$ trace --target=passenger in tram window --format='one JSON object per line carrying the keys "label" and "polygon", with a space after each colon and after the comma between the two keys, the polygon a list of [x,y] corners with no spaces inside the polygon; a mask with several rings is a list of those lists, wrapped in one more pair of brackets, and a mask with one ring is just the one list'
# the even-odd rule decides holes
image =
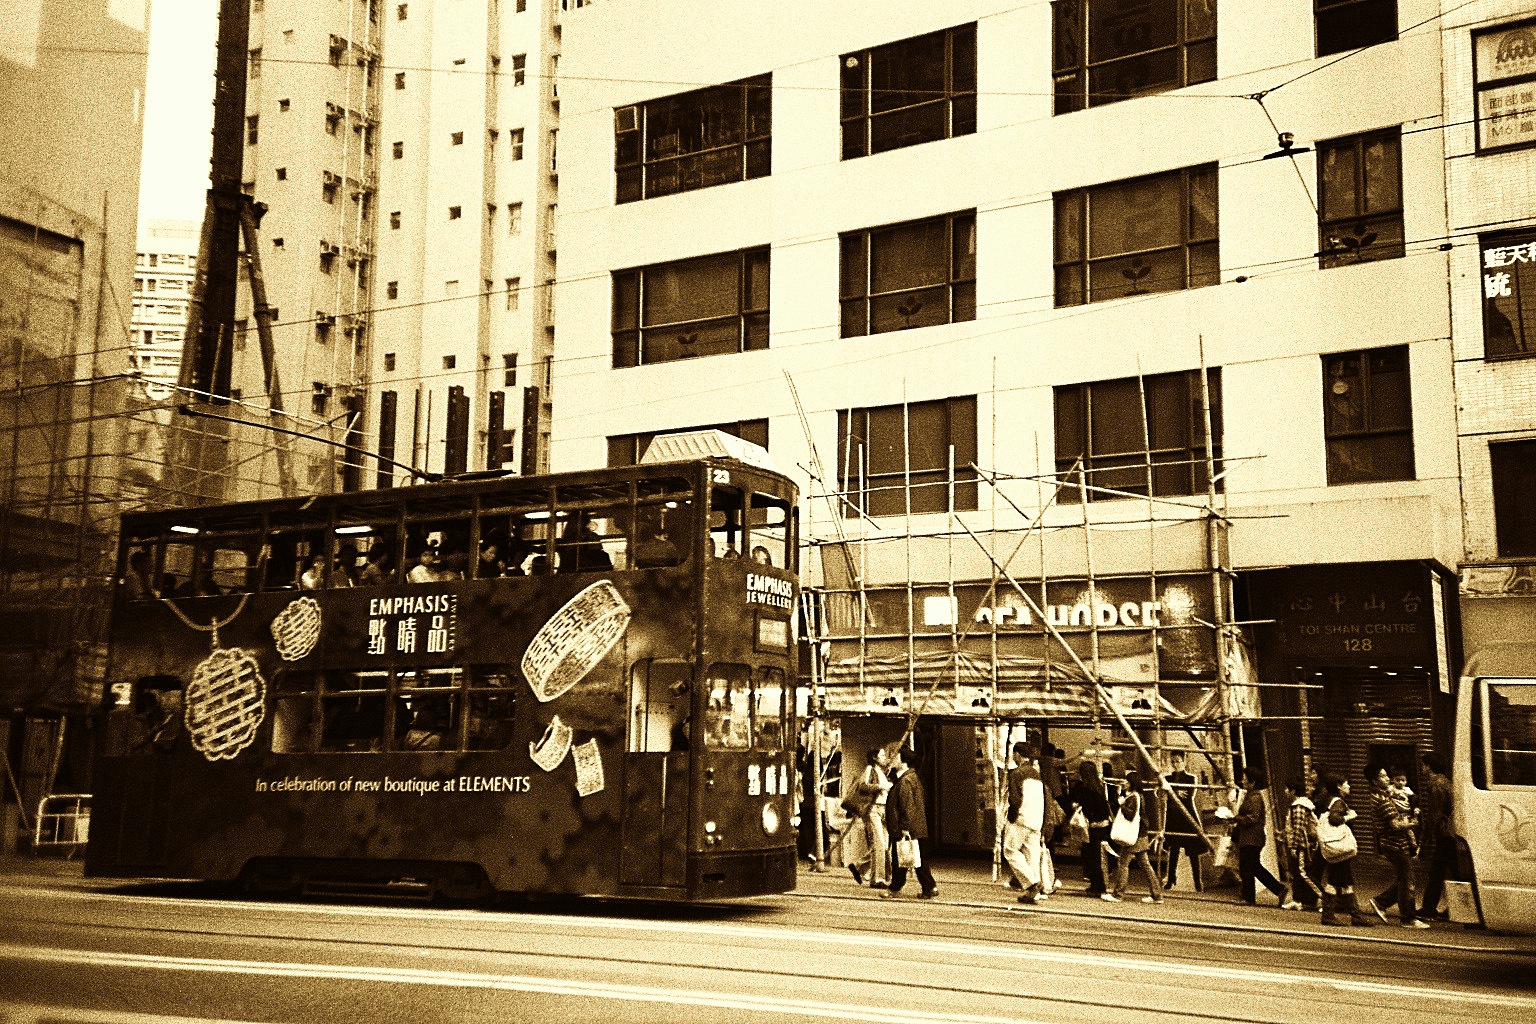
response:
{"label": "passenger in tram window", "polygon": [[481,579],[501,577],[506,574],[507,569],[506,564],[502,557],[499,543],[493,539],[482,539],[479,549],[479,556],[476,577]]}
{"label": "passenger in tram window", "polygon": [[320,590],[324,584],[324,557],[319,554],[311,554],[305,560],[305,568],[300,577],[300,588],[304,590]]}
{"label": "passenger in tram window", "polygon": [[364,557],[364,566],[358,571],[357,586],[381,586],[392,582],[393,574],[390,564],[391,556],[386,544],[376,542],[369,549]]}
{"label": "passenger in tram window", "polygon": [[333,588],[345,588],[357,586],[357,571],[358,551],[354,544],[345,544],[338,550],[337,559],[328,585]]}
{"label": "passenger in tram window", "polygon": [[538,554],[533,557],[530,563],[528,572],[530,576],[541,576],[550,574],[548,558],[542,554]]}
{"label": "passenger in tram window", "polygon": [[752,548],[751,555],[753,561],[757,563],[772,566],[772,560],[771,554],[765,546],[757,545]]}
{"label": "passenger in tram window", "polygon": [[155,596],[151,578],[152,570],[152,552],[147,548],[135,548],[129,553],[124,581],[129,600],[145,600]]}
{"label": "passenger in tram window", "polygon": [[461,573],[455,571],[447,562],[447,557],[435,545],[428,545],[422,549],[418,557],[418,564],[412,567],[407,577],[408,581],[416,584],[446,582],[463,578]]}
{"label": "passenger in tram window", "polygon": [[635,567],[640,569],[675,566],[681,561],[676,547],[669,539],[664,529],[651,528],[653,532],[642,534],[642,539],[637,540],[634,550]]}
{"label": "passenger in tram window", "polygon": [[686,715],[672,725],[670,747],[672,751],[685,751],[690,750],[691,717]]}

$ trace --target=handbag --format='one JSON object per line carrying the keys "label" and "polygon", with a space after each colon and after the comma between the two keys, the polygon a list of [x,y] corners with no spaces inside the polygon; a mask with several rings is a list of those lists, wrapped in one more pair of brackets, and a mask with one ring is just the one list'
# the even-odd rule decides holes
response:
{"label": "handbag", "polygon": [[1326,818],[1318,822],[1318,839],[1323,858],[1328,864],[1338,863],[1356,856],[1358,849],[1357,840],[1348,825],[1342,823],[1335,827]]}
{"label": "handbag", "polygon": [[918,868],[922,865],[919,841],[909,835],[905,835],[896,843],[897,859],[897,866],[906,869]]}
{"label": "handbag", "polygon": [[1125,816],[1125,807],[1123,803],[1120,813],[1116,815],[1111,827],[1110,837],[1111,841],[1117,844],[1128,846],[1135,844],[1140,837],[1140,810],[1138,801],[1137,809],[1134,815],[1130,817]]}

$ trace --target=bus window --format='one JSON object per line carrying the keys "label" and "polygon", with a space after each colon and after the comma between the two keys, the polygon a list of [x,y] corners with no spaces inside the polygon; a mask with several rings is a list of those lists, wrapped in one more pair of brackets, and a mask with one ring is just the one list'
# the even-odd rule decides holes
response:
{"label": "bus window", "polygon": [[784,672],[777,668],[765,668],[759,670],[754,699],[753,720],[754,748],[761,751],[777,752],[783,750],[784,722]]}
{"label": "bus window", "polygon": [[515,689],[513,676],[506,670],[475,668],[470,670],[470,689],[468,694],[465,750],[502,750],[511,743],[515,718]]}
{"label": "bus window", "polygon": [[789,555],[791,539],[791,511],[788,503],[769,495],[754,493],[751,497],[751,507],[749,515],[751,556],[754,561],[782,568],[794,569]]}
{"label": "bus window", "polygon": [[716,486],[711,491],[710,532],[710,551],[713,556],[721,558],[741,558],[745,534],[743,519],[743,496],[739,488]]}
{"label": "bus window", "polygon": [[356,673],[344,672],[327,673],[320,699],[323,724],[320,745],[321,750],[374,751],[382,749],[385,730],[385,692],[388,674],[380,670]]}
{"label": "bus window", "polygon": [[1536,681],[1501,680],[1486,680],[1490,782],[1493,787],[1536,787]]}
{"label": "bus window", "polygon": [[647,659],[635,663],[631,671],[630,721],[628,751],[632,753],[678,751],[690,749],[692,669],[688,662]]}
{"label": "bus window", "polygon": [[458,745],[457,728],[461,670],[456,668],[417,671],[405,670],[398,674],[395,714],[396,749],[413,750],[456,749]]}
{"label": "bus window", "polygon": [[274,753],[302,753],[314,749],[319,733],[318,699],[320,684],[319,676],[313,672],[280,672],[273,682],[273,708],[271,748]]}
{"label": "bus window", "polygon": [[750,670],[744,665],[717,664],[710,668],[708,681],[709,691],[705,723],[705,744],[708,749],[746,749],[750,746],[751,688]]}

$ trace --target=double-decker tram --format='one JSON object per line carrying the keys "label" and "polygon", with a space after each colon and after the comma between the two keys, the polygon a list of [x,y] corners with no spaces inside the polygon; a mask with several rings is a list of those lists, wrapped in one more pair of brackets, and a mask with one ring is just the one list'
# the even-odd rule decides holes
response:
{"label": "double-decker tram", "polygon": [[123,516],[108,682],[86,866],[89,875],[237,881],[251,891],[335,892],[373,890],[467,898],[499,891],[703,900],[789,891],[795,886],[793,636],[797,515],[794,483],[767,467],[763,458],[694,457],[617,469],[471,481]]}

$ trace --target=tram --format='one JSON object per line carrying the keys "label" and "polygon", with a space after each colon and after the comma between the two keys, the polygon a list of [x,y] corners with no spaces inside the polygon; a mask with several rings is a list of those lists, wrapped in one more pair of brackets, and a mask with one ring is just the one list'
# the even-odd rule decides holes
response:
{"label": "tram", "polygon": [[496,892],[573,894],[697,901],[785,892],[795,887],[793,662],[798,518],[795,485],[768,465],[766,452],[729,437],[731,456],[677,434],[656,439],[640,466],[540,476],[445,482],[393,489],[123,516],[107,692],[85,869],[91,876],[188,878],[241,884],[247,891],[305,893],[379,891],[423,897],[477,898]]}

